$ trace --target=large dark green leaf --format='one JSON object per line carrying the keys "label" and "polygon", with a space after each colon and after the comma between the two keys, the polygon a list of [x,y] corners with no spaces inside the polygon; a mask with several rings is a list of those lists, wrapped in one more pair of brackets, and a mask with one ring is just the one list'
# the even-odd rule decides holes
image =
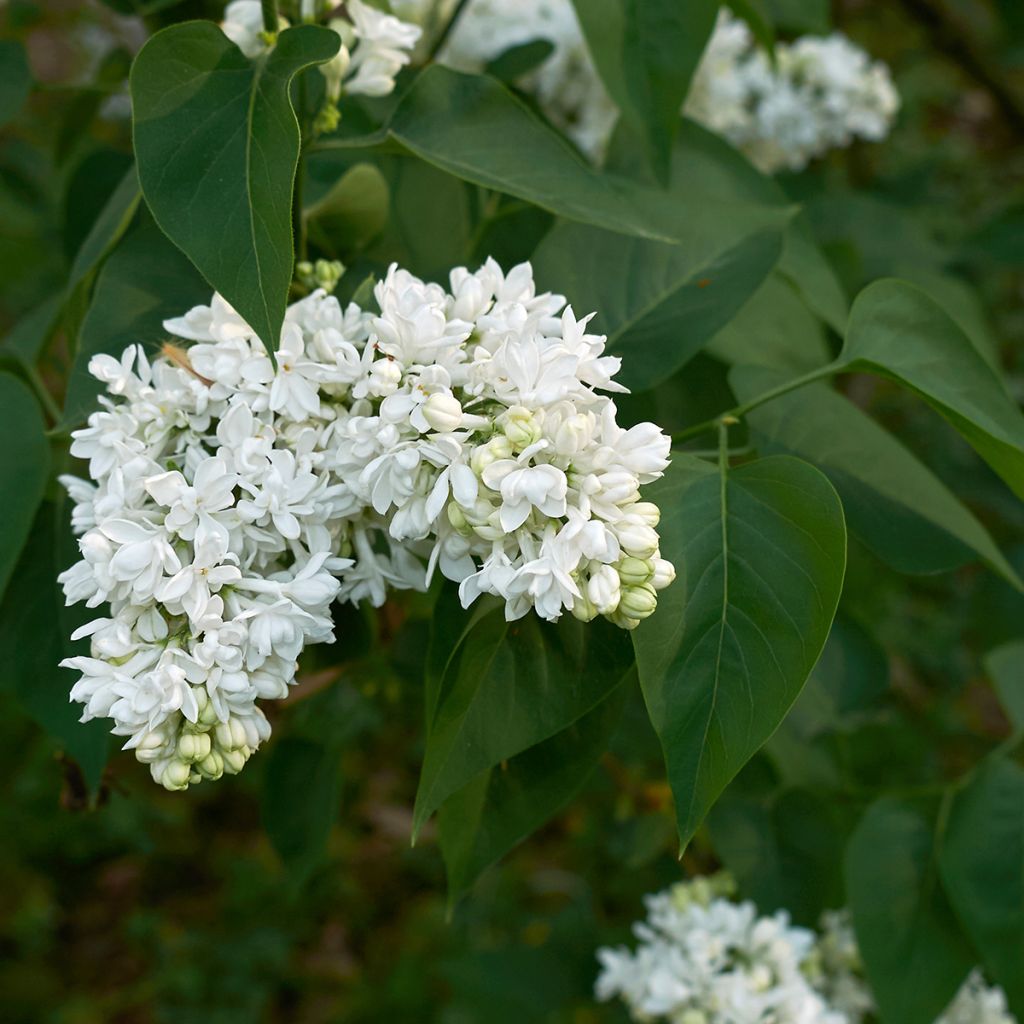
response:
{"label": "large dark green leaf", "polygon": [[994,759],[987,763],[955,799],[941,853],[942,877],[953,907],[979,952],[990,975],[1005,991],[1012,1011],[1018,1018],[1024,1017],[1024,769],[1006,759]]}
{"label": "large dark green leaf", "polygon": [[543,623],[533,615],[508,624],[499,609],[479,619],[464,635],[441,680],[434,714],[430,722],[413,819],[414,833],[443,802],[488,769],[561,732],[604,699],[619,684],[632,665],[630,646],[624,632],[602,620],[585,625],[567,616],[555,625]]}
{"label": "large dark green leaf", "polygon": [[662,509],[662,554],[676,565],[679,579],[661,595],[657,612],[633,633],[640,678],[651,719],[661,741],[675,801],[681,842],[686,844],[724,787],[776,728],[798,696],[826,641],[839,598],[845,572],[846,538],[841,502],[826,478],[806,462],[782,456],[755,461],[723,474],[699,460],[678,456],[666,476],[649,490]]}
{"label": "large dark green leaf", "polygon": [[32,85],[32,77],[23,45],[15,40],[0,40],[0,126],[7,124],[20,112],[31,91]]}
{"label": "large dark green leaf", "polygon": [[1024,735],[1024,641],[1011,641],[989,652],[985,659],[985,667],[994,684],[1004,710],[1009,718],[1016,735]]}
{"label": "large dark green leaf", "polygon": [[[1016,587],[1022,584],[982,524],[926,466],[882,427],[825,384],[800,389],[766,403],[747,415],[757,441],[770,451],[795,455],[814,463],[827,474],[841,496],[850,529],[880,557],[900,571],[915,573],[940,572],[977,556]],[[741,366],[730,373],[730,383],[742,403],[785,382],[788,375],[765,369]]]}
{"label": "large dark green leaf", "polygon": [[97,617],[98,610],[66,609],[57,576],[76,556],[58,557],[57,550],[75,547],[63,507],[45,503],[40,507],[14,577],[14,581],[0,606],[0,644],[6,653],[0,668],[0,691],[13,692],[26,711],[80,766],[89,788],[97,788],[109,751],[109,723],[98,719],[83,725],[79,722],[82,706],[70,703],[68,694],[75,676],[58,665],[65,656],[88,653],[88,639],[73,645],[69,639],[72,631],[85,620]]}
{"label": "large dark green leaf", "polygon": [[154,351],[168,336],[162,325],[165,319],[182,315],[197,303],[210,301],[209,289],[180,251],[173,247],[152,223],[144,223],[130,234],[112,253],[99,275],[91,304],[84,320],[64,406],[64,424],[70,426],[78,425],[93,406],[102,386],[88,372],[88,361],[97,353],[119,354],[130,344],[141,344]]}
{"label": "large dark green leaf", "polygon": [[38,507],[43,498],[50,468],[50,449],[45,433],[46,427],[36,399],[25,385],[11,373],[1,372],[0,377],[0,407],[3,411],[6,423],[4,456],[0,461],[0,555],[0,597],[5,592],[31,528]]}
{"label": "large dark green leaf", "polygon": [[562,808],[582,788],[601,757],[621,716],[626,687],[625,683],[563,731],[503,763],[484,772],[443,804],[439,812],[440,843],[446,866],[450,900],[454,900],[474,882],[478,875]]}
{"label": "large dark green leaf", "polygon": [[917,393],[952,424],[1020,497],[1024,495],[1024,416],[1008,394],[1003,383],[958,326],[940,306],[915,286],[891,278],[871,285],[860,294],[854,304],[840,364],[844,370],[873,372],[898,382]]}
{"label": "large dark green leaf", "polygon": [[463,74],[441,66],[431,66],[419,76],[396,110],[389,129],[393,138],[422,159],[466,181],[512,195],[565,218],[600,227],[610,231],[662,241],[688,239],[693,216],[760,214],[760,227],[778,226],[790,217],[789,209],[698,197],[680,197],[613,175],[600,173],[582,160],[566,141],[499,82],[490,78]]}
{"label": "large dark green leaf", "polygon": [[781,233],[777,230],[752,231],[750,215],[734,215],[715,209],[713,217],[694,215],[686,244],[670,245],[620,235],[579,224],[560,223],[544,239],[532,260],[541,286],[566,294],[578,313],[597,311],[593,328],[608,335],[608,350],[624,357],[620,380],[633,390],[646,390],[673,375],[728,322],[765,279],[781,253]]}
{"label": "large dark green leaf", "polygon": [[884,1024],[931,1024],[953,997],[975,961],[973,950],[961,931],[940,882],[937,858],[942,840],[932,816],[916,806],[896,798],[886,797],[869,807],[847,846],[845,865],[847,892],[858,941]]}
{"label": "large dark green leaf", "polygon": [[590,51],[607,90],[620,109],[623,118],[642,141],[648,159],[660,178],[667,179],[672,144],[679,126],[679,112],[700,57],[714,27],[719,5],[717,0],[625,0],[573,0]]}
{"label": "large dark green leaf", "polygon": [[186,254],[213,287],[237,309],[269,349],[276,350],[293,269],[292,196],[300,143],[300,130],[289,97],[289,85],[297,72],[333,58],[341,42],[337,34],[321,26],[301,25],[282,32],[270,53],[250,62],[213,22],[190,22],[169,27],[153,36],[136,57],[130,78],[134,117],[134,142],[142,190],[160,228]]}

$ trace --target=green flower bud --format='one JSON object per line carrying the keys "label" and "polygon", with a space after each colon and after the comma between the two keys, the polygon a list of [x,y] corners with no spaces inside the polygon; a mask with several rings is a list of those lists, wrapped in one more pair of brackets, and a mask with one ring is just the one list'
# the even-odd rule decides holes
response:
{"label": "green flower bud", "polygon": [[620,612],[628,617],[639,620],[647,617],[655,611],[657,604],[657,595],[653,587],[648,584],[639,586],[627,587],[623,589],[619,607]]}
{"label": "green flower bud", "polygon": [[531,411],[522,406],[513,406],[501,418],[503,432],[514,448],[525,448],[539,440],[542,432],[539,424],[534,417]]}
{"label": "green flower bud", "polygon": [[620,561],[616,567],[621,581],[624,586],[638,586],[650,581],[654,573],[654,566],[650,560],[627,556]]}

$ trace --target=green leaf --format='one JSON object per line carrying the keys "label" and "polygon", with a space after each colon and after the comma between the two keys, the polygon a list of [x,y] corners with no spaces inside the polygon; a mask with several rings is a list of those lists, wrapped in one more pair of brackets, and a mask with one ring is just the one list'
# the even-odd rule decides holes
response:
{"label": "green leaf", "polygon": [[[390,126],[390,135],[420,158],[465,181],[512,195],[563,217],[620,233],[661,241],[673,241],[689,238],[691,216],[701,207],[708,218],[714,208],[739,215],[741,204],[699,198],[684,202],[657,189],[595,170],[557,133],[506,88],[493,79],[460,73],[436,64],[420,74],[396,110]],[[791,213],[787,208],[763,211],[765,228],[784,223]]]}
{"label": "green leaf", "polygon": [[671,149],[678,128],[680,111],[692,77],[714,27],[719,5],[718,0],[627,0],[573,0],[589,49],[607,90],[620,109],[623,118],[642,141],[649,161],[659,179],[667,179]]}
{"label": "green leaf", "polygon": [[997,373],[983,359],[957,324],[928,295],[911,285],[890,278],[868,286],[855,300],[839,365],[844,371],[868,371],[898,382],[917,393],[952,424],[1019,496],[1024,496],[1024,416],[1009,396]]}
{"label": "green leaf", "polygon": [[448,878],[449,902],[453,904],[483,871],[567,804],[582,788],[605,751],[621,716],[626,687],[624,683],[563,731],[499,765],[488,769],[442,804],[438,816],[441,848]]}
{"label": "green leaf", "polygon": [[7,372],[0,372],[0,409],[3,409],[6,423],[4,457],[0,461],[0,532],[0,597],[6,591],[23,547],[28,537],[38,508],[43,498],[50,468],[50,449],[45,433],[46,427],[36,399],[31,392],[18,378]]}
{"label": "green leaf", "polygon": [[341,37],[327,28],[305,24],[281,32],[271,52],[250,62],[213,22],[189,22],[168,27],[154,35],[137,55],[130,76],[134,121],[134,142],[143,194],[160,228],[185,253],[212,286],[232,304],[271,351],[276,350],[293,272],[292,197],[301,136],[289,95],[289,86],[297,72],[330,59],[338,52]]}
{"label": "green leaf", "polygon": [[362,249],[380,233],[388,221],[389,191],[387,182],[377,167],[368,163],[357,163],[340,176],[333,186],[314,204],[306,208],[304,213],[311,240],[332,259],[352,255]]}
{"label": "green leaf", "polygon": [[776,25],[794,34],[812,33],[822,35],[829,32],[831,24],[830,0],[766,0],[767,6]]}
{"label": "green leaf", "polygon": [[27,100],[32,88],[32,77],[23,45],[15,40],[0,40],[0,126],[6,125],[18,115]]}
{"label": "green leaf", "polygon": [[168,336],[163,326],[164,319],[183,315],[196,304],[210,301],[209,289],[180,251],[170,244],[153,223],[147,221],[134,231],[115,249],[100,272],[91,304],[84,320],[65,401],[63,422],[66,427],[79,424],[93,408],[102,386],[88,372],[88,362],[97,352],[118,355],[130,344],[141,344],[153,353]]}
{"label": "green leaf", "polygon": [[46,344],[53,332],[62,302],[61,296],[54,295],[49,297],[19,320],[4,338],[0,352],[12,353],[23,363],[30,366],[35,364]]}
{"label": "green leaf", "polygon": [[797,698],[826,641],[842,587],[845,569],[846,539],[841,502],[826,478],[807,463],[783,456],[754,461],[723,474],[699,460],[677,455],[666,476],[651,487],[649,499],[661,506],[662,555],[676,565],[679,579],[660,595],[658,611],[633,633],[640,678],[650,717],[662,745],[677,811],[680,841],[685,846],[724,787],[773,732]]}
{"label": "green leaf", "polygon": [[728,322],[763,281],[781,256],[781,232],[756,229],[758,217],[740,213],[734,217],[715,208],[708,217],[695,208],[686,245],[670,245],[619,235],[580,224],[558,223],[532,257],[537,279],[543,286],[566,295],[578,313],[597,311],[593,328],[608,335],[608,351],[624,357],[620,381],[632,390],[646,390],[667,379],[700,350]]}
{"label": "green leaf", "polygon": [[[695,194],[730,201],[787,207],[792,203],[777,181],[759,171],[725,141],[702,126],[684,118],[673,156],[671,187],[674,196],[685,197]],[[840,334],[845,330],[849,307],[845,294],[832,268],[816,241],[807,216],[800,214],[788,223],[779,271],[798,292],[812,311]]]}
{"label": "green leaf", "polygon": [[69,702],[69,690],[75,678],[71,672],[58,666],[63,657],[88,652],[88,640],[72,645],[69,639],[72,631],[86,619],[96,618],[96,609],[65,609],[63,592],[57,582],[58,571],[70,563],[72,558],[59,559],[55,553],[61,547],[75,547],[63,507],[45,503],[39,509],[14,577],[17,585],[10,587],[0,606],[0,644],[5,652],[0,673],[0,691],[13,692],[24,709],[80,766],[89,788],[97,789],[108,756],[110,722],[99,720],[80,724],[81,705]]}
{"label": "green leaf", "polygon": [[943,837],[934,820],[923,810],[900,799],[885,797],[869,807],[848,844],[845,860],[846,887],[857,938],[884,1024],[931,1024],[950,1002],[975,962],[974,953],[960,929],[941,885],[937,858]]}
{"label": "green leaf", "polygon": [[[768,451],[795,455],[816,465],[829,477],[843,501],[850,530],[883,560],[901,572],[924,573],[943,571],[977,556],[1012,585],[1022,587],[1022,583],[981,523],[936,476],[893,436],[831,387],[821,384],[791,392],[755,409],[747,417],[757,443]],[[742,403],[785,382],[790,375],[753,367],[739,367],[730,373],[730,383]]]}
{"label": "green leaf", "polygon": [[1005,644],[989,652],[984,661],[986,671],[993,682],[1003,708],[1009,718],[1016,736],[1024,735],[1024,641],[1014,641]]}
{"label": "green leaf", "polygon": [[440,805],[486,770],[559,733],[601,702],[621,681],[632,665],[631,650],[623,631],[602,620],[584,624],[566,616],[556,624],[543,623],[533,615],[509,624],[500,609],[483,616],[464,634],[444,673],[428,733],[413,818],[414,835]]}
{"label": "green leaf", "polygon": [[265,771],[261,810],[264,827],[276,851],[288,867],[295,870],[308,869],[322,858],[336,817],[339,799],[340,750],[335,746],[298,738],[286,737],[270,745]]}
{"label": "green leaf", "polygon": [[980,954],[984,965],[993,980],[1005,990],[1011,1011],[1019,1018],[1024,1015],[1024,805],[1024,768],[998,757],[985,763],[969,784],[955,798],[940,859],[943,881],[957,915]]}
{"label": "green leaf", "polygon": [[546,61],[556,48],[550,40],[538,38],[509,48],[488,63],[484,69],[487,74],[505,83],[512,84],[518,79]]}
{"label": "green leaf", "polygon": [[82,281],[111,250],[124,235],[132,221],[138,208],[141,195],[136,169],[133,165],[126,173],[101,210],[77,252],[70,272],[67,288],[68,293]]}
{"label": "green leaf", "polygon": [[798,924],[814,927],[824,909],[841,905],[844,898],[842,876],[843,824],[836,804],[803,789],[792,789],[763,801],[747,796],[733,798],[728,792],[711,811],[708,821],[713,847],[736,880],[743,895],[752,899],[763,914],[785,909]]}
{"label": "green leaf", "polygon": [[776,268],[737,313],[709,342],[706,349],[708,354],[731,365],[767,366],[802,373],[828,363],[831,357],[824,326],[789,280]]}

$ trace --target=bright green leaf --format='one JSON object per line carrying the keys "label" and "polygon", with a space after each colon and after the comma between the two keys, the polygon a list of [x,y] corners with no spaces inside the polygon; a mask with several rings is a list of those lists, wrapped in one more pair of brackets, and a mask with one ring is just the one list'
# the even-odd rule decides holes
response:
{"label": "bright green leaf", "polygon": [[10,373],[0,372],[0,407],[4,412],[6,422],[4,459],[0,460],[0,540],[0,597],[7,588],[43,497],[49,474],[50,450],[45,434],[46,426],[37,402],[30,390],[17,378]]}
{"label": "bright green leaf", "polygon": [[[826,384],[799,389],[763,405],[746,416],[758,443],[768,451],[795,455],[820,467],[829,477],[842,498],[850,530],[887,563],[902,572],[925,573],[947,570],[976,556],[1018,588],[1021,582],[982,524],[936,476],[893,436]],[[741,403],[784,383],[789,375],[755,367],[738,367],[730,375],[730,382]]]}
{"label": "bright green leaf", "polygon": [[330,59],[337,53],[341,38],[327,28],[305,24],[281,32],[271,52],[250,62],[213,22],[189,22],[169,27],[154,35],[136,56],[130,78],[134,117],[134,142],[142,190],[160,228],[188,256],[210,284],[236,308],[270,350],[276,350],[293,272],[292,197],[300,143],[299,127],[289,97],[289,86],[297,72]]}
{"label": "bright green leaf", "polygon": [[845,571],[846,539],[841,503],[827,479],[812,466],[785,456],[751,462],[723,475],[700,460],[678,456],[666,476],[650,488],[650,498],[663,509],[661,553],[677,566],[678,580],[660,595],[658,611],[633,633],[640,679],[653,725],[661,740],[677,810],[680,840],[685,846],[724,787],[768,738],[796,700],[826,641],[841,591]]}
{"label": "bright green leaf", "polygon": [[1020,1019],[1024,1014],[1024,822],[1024,769],[1006,759],[990,760],[955,798],[941,854],[942,877],[953,908],[978,950],[990,976],[1005,990],[1011,1011]]}
{"label": "bright green leaf", "polygon": [[578,793],[599,761],[621,716],[626,684],[622,685],[563,731],[499,765],[489,769],[450,797],[439,810],[440,845],[445,861],[451,903],[472,884],[482,871],[549,819]]}
{"label": "bright green leaf", "polygon": [[607,89],[623,117],[642,141],[649,161],[659,179],[667,179],[672,145],[679,125],[679,114],[692,77],[714,27],[719,5],[718,0],[627,0],[573,0],[590,52]]}
{"label": "bright green leaf", "polygon": [[558,624],[545,624],[532,615],[508,624],[500,609],[481,617],[463,636],[444,673],[429,728],[414,812],[414,834],[441,804],[483,772],[562,731],[603,700],[618,685],[631,666],[631,650],[624,632],[602,620],[585,625],[566,615]]}
{"label": "bright green leaf", "polygon": [[860,948],[884,1024],[931,1024],[950,1002],[975,961],[974,953],[961,931],[941,885],[937,860],[942,840],[931,817],[917,806],[889,796],[870,806],[847,845],[845,864],[847,895]]}
{"label": "bright green leaf", "polygon": [[1019,496],[1024,496],[1024,416],[1009,396],[997,373],[982,358],[961,329],[933,300],[915,286],[890,279],[872,284],[860,294],[854,304],[840,362],[843,370],[872,372],[907,386],[948,419]]}

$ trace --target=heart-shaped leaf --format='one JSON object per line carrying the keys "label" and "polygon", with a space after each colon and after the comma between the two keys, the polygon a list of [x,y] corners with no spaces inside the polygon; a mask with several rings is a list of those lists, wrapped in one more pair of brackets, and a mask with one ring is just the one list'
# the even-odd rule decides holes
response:
{"label": "heart-shaped leaf", "polygon": [[652,722],[661,740],[676,806],[680,841],[685,846],[727,783],[770,736],[798,696],[825,643],[837,606],[845,574],[846,538],[842,506],[828,479],[806,462],[783,456],[761,459],[724,473],[697,459],[677,456],[665,477],[650,488],[650,498],[662,507],[662,554],[676,565],[679,579],[660,596],[658,611],[633,633],[640,679]]}
{"label": "heart-shaped leaf", "polygon": [[166,28],[152,37],[137,55],[130,76],[134,121],[134,142],[142,191],[159,227],[184,252],[211,285],[232,304],[271,351],[276,350],[293,270],[292,194],[300,146],[299,126],[289,96],[289,85],[297,72],[330,59],[338,52],[341,37],[327,28],[305,24],[281,32],[269,53],[249,61],[213,22],[188,22]]}

